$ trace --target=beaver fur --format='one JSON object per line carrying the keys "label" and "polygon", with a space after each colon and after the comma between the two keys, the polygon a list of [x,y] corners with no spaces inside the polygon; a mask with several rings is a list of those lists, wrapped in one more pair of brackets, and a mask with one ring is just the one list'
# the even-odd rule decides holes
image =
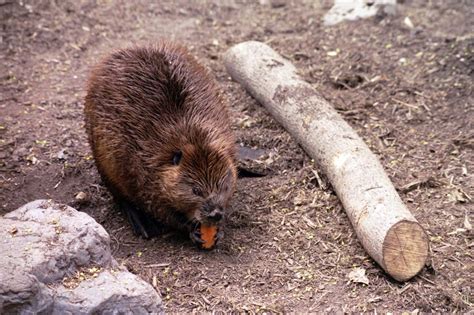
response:
{"label": "beaver fur", "polygon": [[167,41],[154,45],[135,47],[116,51],[107,57],[94,68],[89,80],[85,102],[85,124],[96,165],[105,183],[131,219],[136,232],[148,238],[155,224],[145,213],[161,223],[190,232],[192,240],[200,242],[197,226],[202,223],[220,224],[234,190],[237,174],[235,159],[235,140],[231,129],[226,101],[208,72],[184,47]]}

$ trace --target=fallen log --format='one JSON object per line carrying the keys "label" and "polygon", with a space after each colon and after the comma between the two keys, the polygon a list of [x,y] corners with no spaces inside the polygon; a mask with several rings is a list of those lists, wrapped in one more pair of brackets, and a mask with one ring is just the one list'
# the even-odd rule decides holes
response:
{"label": "fallen log", "polygon": [[416,275],[423,267],[428,256],[429,243],[426,233],[401,200],[379,161],[363,141],[323,97],[319,95],[309,84],[299,77],[294,66],[268,46],[259,42],[250,41],[236,45],[226,52],[224,62],[227,70],[233,79],[243,85],[245,89],[271,113],[300,144],[311,157],[316,160],[326,174],[340,199],[360,241],[369,255],[388,273],[397,281],[405,281]]}

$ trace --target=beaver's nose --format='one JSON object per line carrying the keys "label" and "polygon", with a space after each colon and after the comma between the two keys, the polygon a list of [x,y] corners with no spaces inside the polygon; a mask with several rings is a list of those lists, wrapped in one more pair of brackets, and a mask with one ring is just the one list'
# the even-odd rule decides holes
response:
{"label": "beaver's nose", "polygon": [[221,210],[216,208],[217,209],[215,209],[208,214],[210,215],[207,216],[209,220],[216,222],[220,221],[223,217],[223,214]]}

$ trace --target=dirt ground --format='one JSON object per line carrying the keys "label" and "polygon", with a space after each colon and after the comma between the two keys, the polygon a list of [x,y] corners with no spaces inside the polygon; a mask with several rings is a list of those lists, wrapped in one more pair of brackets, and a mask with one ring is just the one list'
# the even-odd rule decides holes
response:
{"label": "dirt ground", "polygon": [[[256,1],[223,0],[205,1],[53,1],[26,1],[0,0],[0,182],[0,214],[6,213],[29,201],[40,198],[50,198],[73,206],[93,216],[112,235],[114,256],[133,272],[150,282],[160,291],[168,312],[234,311],[269,312],[346,311],[468,312],[473,310],[473,285],[474,281],[472,211],[474,159],[473,151],[474,5],[470,0],[403,1],[396,16],[384,16],[326,27],[321,24],[322,15],[331,7],[332,1],[279,1],[265,6]],[[185,236],[172,232],[147,241],[134,236],[129,225],[115,207],[95,168],[85,134],[82,114],[85,82],[90,67],[111,50],[134,43],[152,42],[160,38],[169,38],[185,44],[213,73],[230,101],[234,128],[240,144],[263,150],[266,154],[250,166],[266,170],[269,175],[262,178],[240,180],[228,219],[225,238],[218,248],[210,253],[197,250]],[[305,77],[351,124],[379,157],[402,198],[428,233],[431,243],[429,263],[419,275],[404,284],[393,281],[364,252],[335,194],[318,168],[297,144],[240,85],[230,79],[223,66],[222,55],[230,46],[246,40],[263,40],[293,62]],[[366,269],[370,285],[351,283],[346,275],[356,266]],[[80,202],[74,198],[81,191],[87,198]],[[403,22],[406,16],[413,22],[413,29]],[[319,173],[323,180],[318,181],[314,172]]]}

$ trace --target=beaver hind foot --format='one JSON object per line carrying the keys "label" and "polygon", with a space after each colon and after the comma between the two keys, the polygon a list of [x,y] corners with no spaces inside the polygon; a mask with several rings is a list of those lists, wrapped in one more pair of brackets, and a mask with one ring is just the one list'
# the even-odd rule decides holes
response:
{"label": "beaver hind foot", "polygon": [[142,211],[132,204],[124,200],[119,200],[118,203],[120,209],[126,216],[128,220],[134,231],[135,235],[140,236],[145,239],[149,239],[153,237],[163,233],[164,226],[161,224],[151,216]]}

